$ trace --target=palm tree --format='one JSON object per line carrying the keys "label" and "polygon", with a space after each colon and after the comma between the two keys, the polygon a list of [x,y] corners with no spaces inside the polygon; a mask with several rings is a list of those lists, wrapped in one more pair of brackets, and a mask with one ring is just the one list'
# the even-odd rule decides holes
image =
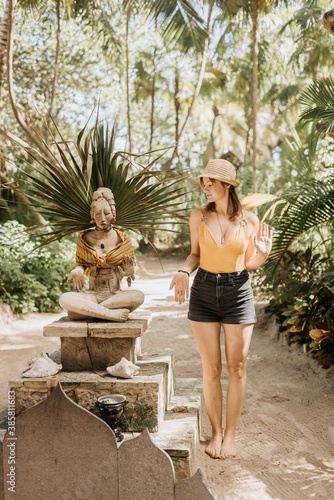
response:
{"label": "palm tree", "polygon": [[[64,4],[64,12],[69,13],[76,17],[80,17],[84,23],[91,25],[93,29],[98,27],[98,32],[102,32],[104,39],[110,43],[119,44],[109,18],[110,2],[103,3],[94,1],[70,0],[65,3],[59,0],[55,0],[57,24],[57,38],[53,81],[48,115],[44,125],[44,133],[33,130],[28,126],[17,105],[13,82],[13,62],[12,53],[14,17],[17,6],[26,9],[36,9],[44,5],[52,6],[53,1],[31,0],[6,0],[4,12],[0,29],[0,92],[4,73],[5,59],[7,59],[7,77],[9,97],[14,114],[17,121],[33,145],[49,162],[54,163],[54,158],[47,145],[50,121],[55,99],[58,70],[58,62],[60,47],[60,7]],[[165,27],[162,32],[169,38],[176,34],[178,38],[189,32],[194,43],[199,44],[205,35],[205,31],[201,27],[202,20],[191,5],[188,0],[169,0],[167,9],[167,2],[156,1],[152,2],[133,1],[132,4],[145,9],[148,17],[158,19]],[[0,129],[0,133],[11,140],[13,138],[9,131]],[[123,5],[125,9],[128,2],[123,1]],[[16,137],[14,142],[19,143],[20,139]],[[16,186],[16,192],[21,192]],[[6,183],[9,179],[3,179]]]}
{"label": "palm tree", "polygon": [[[194,44],[201,44],[207,34],[201,26],[202,20],[188,0],[169,0],[168,2],[139,0],[123,0],[122,4],[127,14],[127,25],[131,13],[134,8],[143,9],[147,13],[147,17],[161,20],[163,35],[168,39],[175,37],[179,39],[190,33]],[[14,16],[17,5],[27,9],[35,9],[45,5],[46,1],[40,0],[6,0],[4,12],[0,29],[0,95],[4,71],[5,61],[7,56],[7,75],[9,95],[14,114],[19,124],[32,142],[43,150],[43,154],[47,156],[48,152],[26,124],[17,106],[13,85],[12,54]],[[68,0],[66,4],[66,9],[90,24],[94,27],[98,22],[102,27],[103,35],[115,44],[115,35],[109,18],[110,2],[103,3],[97,3],[93,0]],[[53,106],[57,76],[59,49],[60,17],[60,0],[55,0],[57,20],[57,44],[54,70],[53,89],[52,87],[49,115],[51,114]],[[128,52],[127,54],[127,69],[128,67]]]}
{"label": "palm tree", "polygon": [[[171,157],[168,163],[167,170],[170,170],[173,160],[178,154],[178,147],[191,115],[196,101],[200,92],[204,76],[207,60],[209,44],[211,24],[211,19],[214,1],[213,0],[209,0],[208,11],[206,26],[207,35],[205,40],[203,49],[201,65],[196,86],[187,113],[186,117],[181,127],[179,127],[179,119],[178,112],[176,115],[175,139],[176,143]],[[175,77],[175,82],[178,77],[178,72]],[[175,110],[177,111],[177,105]]]}

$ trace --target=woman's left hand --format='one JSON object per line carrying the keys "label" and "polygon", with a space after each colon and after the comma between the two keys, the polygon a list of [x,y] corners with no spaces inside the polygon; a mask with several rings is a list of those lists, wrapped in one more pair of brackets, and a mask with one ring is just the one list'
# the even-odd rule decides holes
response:
{"label": "woman's left hand", "polygon": [[272,230],[269,231],[268,225],[264,223],[260,225],[258,233],[255,237],[254,240],[254,244],[257,251],[261,254],[266,256],[266,258],[268,257],[271,251],[272,246],[273,232]]}

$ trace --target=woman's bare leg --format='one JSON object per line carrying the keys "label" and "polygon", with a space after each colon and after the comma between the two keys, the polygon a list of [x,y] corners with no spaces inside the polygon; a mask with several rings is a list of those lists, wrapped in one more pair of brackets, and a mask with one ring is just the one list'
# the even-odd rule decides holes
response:
{"label": "woman's bare leg", "polygon": [[222,391],[220,379],[222,367],[221,358],[220,333],[221,329],[220,323],[206,323],[191,321],[192,327],[202,361],[203,373],[203,390],[207,411],[212,427],[212,438],[205,452],[213,458],[219,458],[222,442],[223,435],[222,426]]}
{"label": "woman's bare leg", "polygon": [[225,339],[225,351],[229,380],[227,393],[226,412],[226,425],[223,442],[220,453],[220,458],[224,458],[228,456],[236,457],[237,451],[235,440],[235,433],[245,399],[247,387],[246,372],[246,363],[254,325],[241,325],[223,324]]}

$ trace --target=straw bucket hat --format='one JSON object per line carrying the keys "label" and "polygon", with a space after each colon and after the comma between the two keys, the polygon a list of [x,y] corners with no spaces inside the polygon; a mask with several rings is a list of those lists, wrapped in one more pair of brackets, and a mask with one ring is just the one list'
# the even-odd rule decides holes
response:
{"label": "straw bucket hat", "polygon": [[222,159],[210,159],[205,169],[199,176],[194,179],[195,181],[200,182],[202,177],[206,177],[216,179],[227,183],[232,185],[236,187],[241,184],[235,180],[236,176],[236,170],[234,166],[229,161]]}

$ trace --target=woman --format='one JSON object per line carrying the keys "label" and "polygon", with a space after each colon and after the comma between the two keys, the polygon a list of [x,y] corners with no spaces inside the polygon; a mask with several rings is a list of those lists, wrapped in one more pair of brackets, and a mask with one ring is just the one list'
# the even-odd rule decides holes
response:
{"label": "woman", "polygon": [[[252,288],[249,281],[248,271],[255,270],[265,262],[270,252],[272,243],[272,230],[268,235],[268,228],[266,224],[259,225],[258,217],[254,214],[243,211],[235,189],[240,184],[236,179],[236,171],[233,165],[225,160],[215,159],[209,161],[203,173],[196,178],[207,197],[208,204],[203,208],[197,208],[190,214],[191,251],[182,268],[176,274],[171,282],[170,289],[175,286],[175,300],[181,304],[189,294],[189,275],[199,266],[191,291],[188,316],[190,320],[202,361],[203,373],[203,389],[206,406],[212,429],[212,438],[205,452],[213,458],[235,457],[237,453],[235,438],[236,428],[246,395],[246,362],[254,324],[256,320]],[[224,433],[222,427],[222,392],[220,379],[222,367],[220,341],[221,323],[225,334],[225,352],[229,379],[226,409],[226,425]]]}
{"label": "woman", "polygon": [[[68,292],[61,295],[59,301],[60,305],[67,311],[70,319],[85,319],[91,317],[120,322],[126,321],[130,312],[139,307],[144,302],[144,294],[138,290],[121,290],[120,282],[123,277],[127,277],[129,287],[134,276],[134,253],[130,237],[125,233],[113,228],[112,224],[116,219],[116,214],[114,198],[110,189],[102,187],[93,193],[91,207],[91,223],[95,224],[95,229],[90,229],[79,234],[77,242],[76,259],[76,268],[71,271],[68,280],[73,279],[74,292]],[[84,273],[89,275],[89,290],[82,291]]]}

